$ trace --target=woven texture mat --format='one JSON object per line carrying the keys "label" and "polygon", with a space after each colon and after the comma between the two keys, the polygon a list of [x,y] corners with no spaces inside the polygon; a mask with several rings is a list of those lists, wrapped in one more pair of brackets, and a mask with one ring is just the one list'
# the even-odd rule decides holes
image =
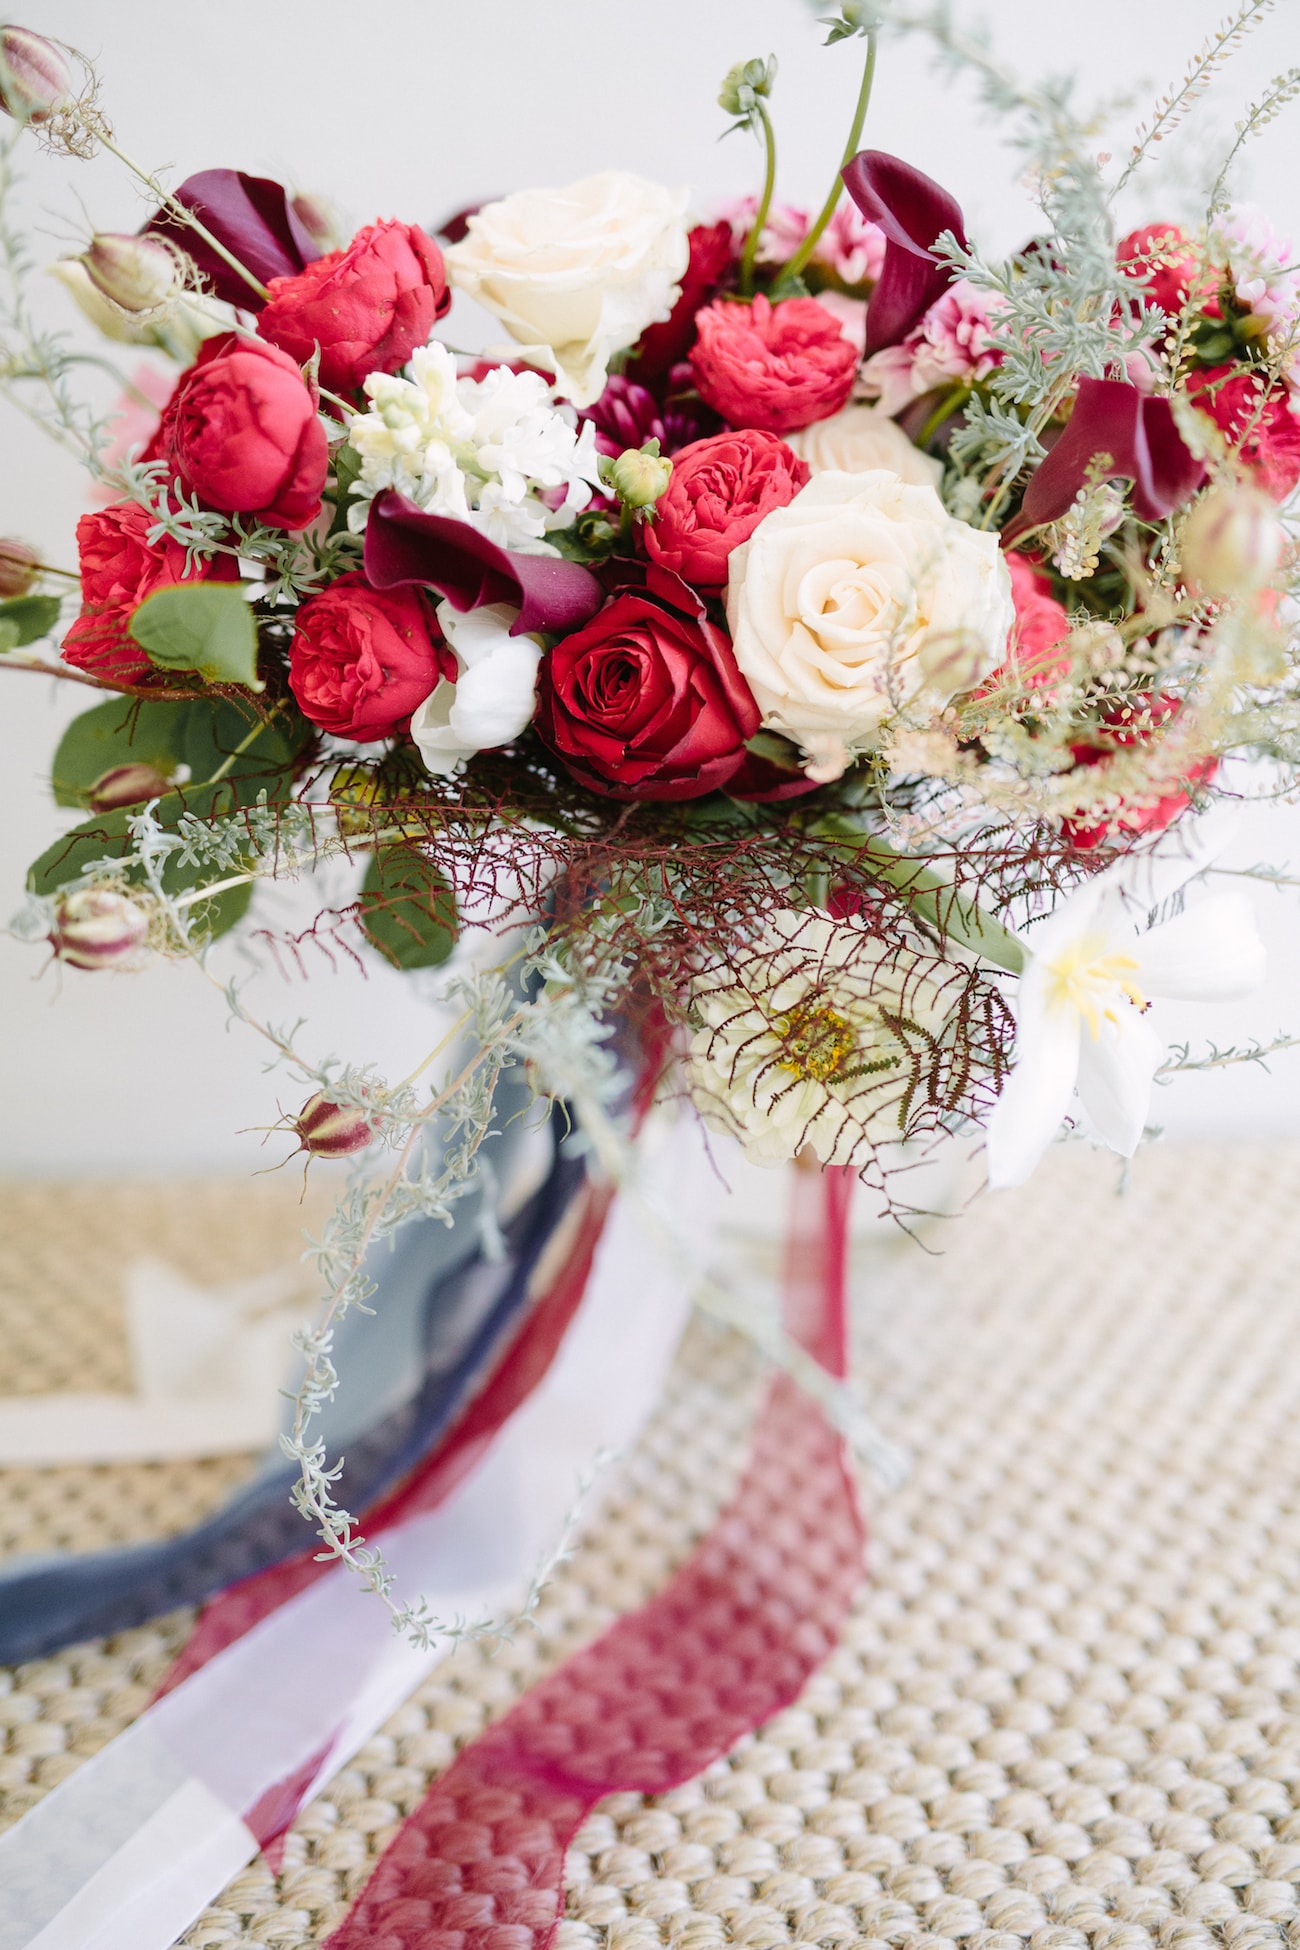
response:
{"label": "woven texture mat", "polygon": [[[1300,1942],[1300,1262],[1300,1147],[1168,1148],[1141,1157],[1121,1198],[1115,1161],[1059,1149],[1025,1191],[984,1200],[939,1239],[941,1257],[899,1241],[857,1250],[858,1369],[881,1425],[915,1457],[906,1487],[889,1497],[867,1484],[871,1570],[840,1648],[798,1704],[695,1782],[659,1800],[617,1796],[590,1817],[572,1854],[561,1950],[783,1944],[987,1950],[1185,1950]],[[544,1600],[539,1629],[494,1650],[471,1644],[442,1666],[295,1824],[278,1879],[259,1862],[239,1877],[182,1940],[188,1946],[310,1946],[336,1925],[400,1820],[461,1743],[612,1617],[655,1590],[713,1517],[741,1466],[762,1363],[736,1335],[701,1322],[691,1329],[660,1412]],[[88,1385],[64,1328],[81,1308],[92,1353],[113,1324],[102,1283],[113,1257],[149,1249],[201,1278],[249,1274],[293,1252],[303,1214],[278,1191],[208,1186],[202,1192],[26,1188],[3,1197],[5,1386]],[[12,1820],[141,1708],[190,1624],[181,1616],[0,1675],[0,1806]],[[5,1547],[39,1537],[86,1545],[191,1521],[247,1466],[235,1461],[148,1471],[6,1472]]]}

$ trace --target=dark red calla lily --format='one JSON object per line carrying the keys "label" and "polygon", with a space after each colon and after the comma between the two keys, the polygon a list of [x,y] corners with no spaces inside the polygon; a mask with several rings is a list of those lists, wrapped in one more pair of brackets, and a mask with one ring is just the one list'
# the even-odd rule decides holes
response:
{"label": "dark red calla lily", "polygon": [[940,235],[950,230],[961,245],[966,246],[963,213],[957,201],[929,176],[900,159],[883,152],[866,150],[853,157],[842,169],[842,178],[858,210],[885,233],[886,248],[880,276],[869,301],[866,317],[866,350],[868,354],[899,343],[945,290],[955,273],[933,255],[933,246]]}
{"label": "dark red calla lily", "polygon": [[1128,382],[1082,378],[1069,424],[1029,481],[1019,515],[1006,532],[1008,541],[1029,528],[1061,518],[1071,506],[1097,455],[1110,455],[1110,477],[1124,476],[1133,481],[1132,503],[1139,518],[1156,522],[1187,501],[1204,480],[1206,468],[1182,441],[1168,399],[1144,394]]}
{"label": "dark red calla lily", "polygon": [[504,550],[464,520],[426,513],[406,497],[389,488],[374,499],[368,520],[364,548],[365,574],[372,587],[382,590],[413,583],[433,588],[461,613],[496,602],[520,608],[511,634],[572,631],[587,622],[603,605],[606,595],[596,576],[583,566],[555,556],[531,555]]}
{"label": "dark red calla lily", "polygon": [[[285,189],[277,182],[227,168],[197,172],[180,185],[174,194],[262,285],[278,276],[295,276],[323,253],[295,211]],[[145,231],[176,239],[206,277],[218,297],[245,310],[259,310],[264,301],[193,229],[164,209],[150,219]]]}

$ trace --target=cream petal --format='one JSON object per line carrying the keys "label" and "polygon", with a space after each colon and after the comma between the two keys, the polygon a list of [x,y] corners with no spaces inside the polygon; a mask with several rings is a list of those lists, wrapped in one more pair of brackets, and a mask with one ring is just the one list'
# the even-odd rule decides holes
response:
{"label": "cream petal", "polygon": [[1165,1054],[1164,1044],[1146,1019],[1130,1003],[1123,1004],[1118,1023],[1105,1022],[1098,1038],[1087,1034],[1081,1038],[1078,1083],[1078,1094],[1099,1139],[1125,1158],[1133,1156],[1146,1125],[1154,1074]]}
{"label": "cream petal", "polygon": [[994,1189],[1011,1188],[1029,1179],[1066,1115],[1077,1078],[1080,1058],[1081,1027],[1077,1014],[1048,1011],[1041,986],[1028,971],[1021,981],[1017,1005],[1018,1028],[1015,1064],[990,1115],[987,1128],[988,1183]]}

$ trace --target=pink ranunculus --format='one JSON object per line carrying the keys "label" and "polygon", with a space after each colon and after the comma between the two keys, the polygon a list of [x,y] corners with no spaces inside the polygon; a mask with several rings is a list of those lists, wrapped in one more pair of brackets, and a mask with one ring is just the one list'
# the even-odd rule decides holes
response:
{"label": "pink ranunculus", "polygon": [[1052,594],[1049,578],[1019,551],[1011,550],[1004,554],[1011,580],[1015,620],[1011,639],[1018,674],[1030,687],[1039,688],[1070,674],[1070,658],[1060,654],[1060,647],[1070,633],[1070,619],[1064,607]]}
{"label": "pink ranunculus", "polygon": [[731,551],[746,540],[769,511],[788,504],[809,478],[810,468],[775,434],[751,429],[701,439],[677,453],[670,482],[643,531],[647,555],[697,588],[714,593],[726,587]]}
{"label": "pink ranunculus", "polygon": [[700,311],[697,318],[699,338],[689,360],[702,398],[732,425],[780,433],[805,427],[840,410],[851,391],[858,361],[853,346],[843,337],[838,321],[816,300],[792,297],[773,304],[760,294],[750,304],[721,300]]}
{"label": "pink ranunculus", "polygon": [[360,230],[347,247],[316,259],[297,275],[273,279],[257,327],[260,336],[289,354],[301,366],[320,348],[320,384],[336,393],[356,391],[370,372],[395,373],[428,338],[433,325],[452,302],[441,250],[418,226],[382,220]]}
{"label": "pink ranunculus", "polygon": [[457,665],[435,628],[426,596],[414,587],[374,590],[361,574],[351,572],[302,604],[297,612],[289,669],[289,684],[306,718],[334,735],[365,742],[383,739],[402,729],[443,677],[455,678]]}
{"label": "pink ranunculus", "polygon": [[1224,433],[1258,486],[1278,502],[1284,501],[1300,483],[1300,420],[1283,385],[1266,390],[1259,379],[1242,369],[1222,365],[1191,374],[1186,383],[1188,392]]}
{"label": "pink ranunculus", "polygon": [[1001,356],[989,332],[994,313],[981,291],[964,279],[951,284],[901,342],[873,354],[862,367],[862,388],[865,396],[875,400],[887,415],[894,416],[913,400],[940,386],[975,382],[985,377],[1000,361]]}
{"label": "pink ranunculus", "polygon": [[813,259],[826,265],[845,286],[856,287],[873,284],[878,281],[883,263],[886,245],[885,233],[878,225],[864,217],[852,201],[842,199],[816,248]]}
{"label": "pink ranunculus", "polygon": [[121,501],[80,518],[77,529],[83,607],[64,639],[61,656],[69,664],[122,684],[136,683],[156,668],[129,633],[130,620],[143,601],[162,587],[193,581],[237,579],[238,567],[234,556],[221,554],[187,572],[187,548],[166,534],[155,544],[147,539],[156,517],[136,502]]}

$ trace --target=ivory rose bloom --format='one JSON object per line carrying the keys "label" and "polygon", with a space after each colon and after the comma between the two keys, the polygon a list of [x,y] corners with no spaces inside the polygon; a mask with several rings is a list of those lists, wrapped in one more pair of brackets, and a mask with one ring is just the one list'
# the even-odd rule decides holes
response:
{"label": "ivory rose bloom", "polygon": [[916,448],[896,422],[874,406],[853,403],[827,419],[785,436],[787,444],[806,463],[814,475],[829,471],[854,473],[886,469],[910,484],[937,488],[942,478],[942,462]]}
{"label": "ivory rose bloom", "polygon": [[832,471],[815,476],[787,506],[772,511],[731,557],[727,609],[737,663],[756,699],[765,725],[797,741],[809,757],[808,775],[827,781],[839,776],[855,753],[878,744],[884,723],[898,712],[937,712],[956,691],[973,686],[1003,659],[1014,615],[1010,578],[995,534],[975,530],[946,512],[933,488],[906,484],[885,470],[859,474]]}
{"label": "ivory rose bloom", "polygon": [[685,215],[687,190],[670,190],[624,171],[605,171],[560,190],[528,190],[487,205],[469,218],[466,237],[445,252],[451,282],[494,314],[532,356],[555,367],[558,389],[578,407],[593,405],[604,388],[610,356],[635,343],[648,326],[668,320],[690,257]]}

